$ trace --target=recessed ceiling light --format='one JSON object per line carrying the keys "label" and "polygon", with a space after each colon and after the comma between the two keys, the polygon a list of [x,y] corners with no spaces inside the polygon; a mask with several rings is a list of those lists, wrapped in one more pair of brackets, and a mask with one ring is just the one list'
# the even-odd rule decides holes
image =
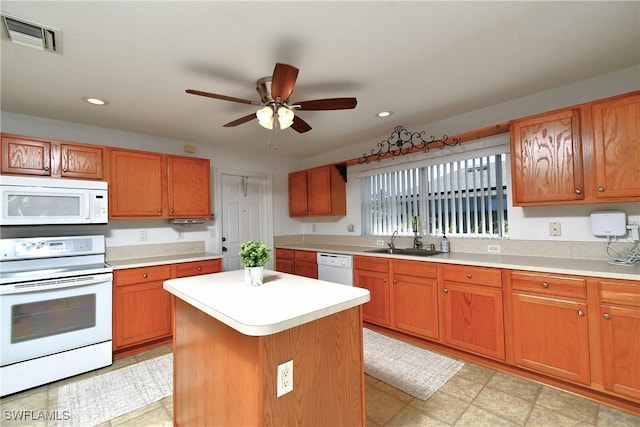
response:
{"label": "recessed ceiling light", "polygon": [[108,101],[94,97],[87,96],[81,97],[84,101],[89,103],[93,105],[102,106],[108,105],[109,103]]}
{"label": "recessed ceiling light", "polygon": [[388,117],[394,113],[391,111],[382,111],[378,113],[377,112],[376,116],[381,118]]}

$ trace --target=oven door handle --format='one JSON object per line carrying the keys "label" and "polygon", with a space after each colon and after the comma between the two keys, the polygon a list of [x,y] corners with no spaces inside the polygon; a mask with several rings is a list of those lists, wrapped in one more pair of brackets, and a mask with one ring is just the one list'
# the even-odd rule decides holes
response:
{"label": "oven door handle", "polygon": [[0,295],[19,294],[52,290],[93,285],[107,282],[111,283],[113,278],[113,273],[102,273],[93,275],[69,277],[65,278],[27,282],[4,285],[0,286]]}

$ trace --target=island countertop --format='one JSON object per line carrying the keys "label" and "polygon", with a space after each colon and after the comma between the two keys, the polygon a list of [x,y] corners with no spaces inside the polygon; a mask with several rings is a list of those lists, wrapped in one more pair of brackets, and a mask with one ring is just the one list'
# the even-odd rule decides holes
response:
{"label": "island countertop", "polygon": [[274,334],[365,303],[371,298],[368,290],[264,269],[264,285],[253,288],[244,284],[244,270],[231,271],[169,280],[164,282],[164,289],[196,308],[245,335],[262,336]]}

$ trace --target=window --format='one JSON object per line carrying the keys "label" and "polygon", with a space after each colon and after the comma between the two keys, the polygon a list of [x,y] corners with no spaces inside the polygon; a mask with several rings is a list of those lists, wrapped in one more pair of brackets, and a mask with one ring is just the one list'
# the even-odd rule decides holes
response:
{"label": "window", "polygon": [[507,216],[506,154],[492,154],[490,155],[377,174],[362,178],[362,203],[363,231],[365,235],[390,235],[397,230],[399,235],[411,235],[416,231],[422,235],[478,236],[489,237],[506,237],[508,233]]}

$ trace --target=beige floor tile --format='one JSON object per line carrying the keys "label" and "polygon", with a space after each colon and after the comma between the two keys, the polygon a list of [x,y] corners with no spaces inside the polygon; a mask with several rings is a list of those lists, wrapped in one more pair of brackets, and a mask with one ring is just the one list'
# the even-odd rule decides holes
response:
{"label": "beige floor tile", "polygon": [[594,402],[584,399],[566,392],[551,388],[551,387],[544,386],[535,404],[555,411],[572,418],[591,424],[595,424],[598,408],[598,404]]}
{"label": "beige floor tile", "polygon": [[562,414],[540,406],[534,406],[530,416],[525,425],[527,427],[547,427],[551,426],[556,427],[571,427],[592,426],[592,424],[577,420],[566,416]]}
{"label": "beige floor tile", "polygon": [[439,392],[445,392],[448,394],[467,402],[472,402],[478,394],[483,389],[484,385],[480,383],[470,380],[460,375],[456,375],[448,381],[444,386],[440,388]]}
{"label": "beige floor tile", "polygon": [[379,381],[372,386],[392,396],[405,403],[408,403],[415,399],[414,397],[404,392],[381,381]]}
{"label": "beige floor tile", "polygon": [[417,399],[411,402],[410,406],[414,407],[434,418],[448,424],[453,425],[457,419],[461,416],[468,407],[469,403],[461,399],[455,397],[443,392],[438,391],[426,401],[422,401]]}
{"label": "beige floor tile", "polygon": [[42,417],[54,415],[48,411],[48,393],[47,386],[43,386],[23,392],[14,394],[5,398],[0,399],[0,424],[3,427],[11,427],[24,426],[43,427],[47,425],[47,419]]}
{"label": "beige floor tile", "polygon": [[541,391],[542,387],[541,385],[528,380],[523,379],[499,372],[497,372],[490,380],[487,384],[487,386],[519,397],[530,402],[534,402],[538,397]]}
{"label": "beige floor tile", "polygon": [[132,420],[136,419],[149,412],[159,413],[161,412],[168,418],[168,416],[161,402],[159,401],[150,404],[142,407],[134,411],[130,412],[111,420],[111,426],[131,425],[128,423],[133,421]]}
{"label": "beige floor tile", "polygon": [[640,417],[627,412],[621,411],[617,409],[609,407],[605,405],[599,405],[596,425],[602,427],[636,427],[640,426]]}
{"label": "beige floor tile", "polygon": [[473,402],[473,405],[511,421],[519,425],[523,425],[529,415],[533,406],[533,402],[529,402],[521,398],[486,386],[479,394]]}
{"label": "beige floor tile", "polygon": [[474,363],[465,362],[465,365],[460,369],[456,375],[462,376],[468,379],[482,384],[486,384],[496,372],[488,368],[473,364]]}
{"label": "beige floor tile", "polygon": [[415,427],[415,426],[426,427],[446,427],[449,425],[437,419],[431,417],[425,413],[417,409],[410,406],[404,408],[386,424],[383,427],[406,427],[410,426]]}
{"label": "beige floor tile", "polygon": [[162,407],[159,407],[143,413],[135,417],[126,419],[121,422],[117,421],[120,418],[111,421],[111,426],[142,427],[172,427],[173,423],[172,421]]}
{"label": "beige floor tile", "polygon": [[367,390],[365,399],[366,419],[371,421],[379,425],[384,425],[399,412],[402,408],[406,406],[406,403],[386,393],[375,387],[372,387]]}
{"label": "beige floor tile", "polygon": [[477,407],[472,405],[469,408],[456,423],[456,427],[516,427],[519,425],[510,421]]}

